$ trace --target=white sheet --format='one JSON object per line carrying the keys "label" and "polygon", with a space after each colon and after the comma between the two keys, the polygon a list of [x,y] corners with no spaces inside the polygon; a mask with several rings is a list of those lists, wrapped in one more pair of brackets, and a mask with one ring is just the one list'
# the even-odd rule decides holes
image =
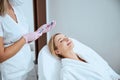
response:
{"label": "white sheet", "polygon": [[111,69],[108,70],[108,68],[111,68],[106,64],[100,65],[100,63],[96,64],[97,65],[92,65],[89,63],[79,62],[81,61],[66,58],[64,59],[62,59],[62,64],[61,75],[61,79],[59,80],[118,80],[118,76],[120,79],[120,77],[113,73],[115,72],[112,72],[112,74],[110,70],[113,70]]}

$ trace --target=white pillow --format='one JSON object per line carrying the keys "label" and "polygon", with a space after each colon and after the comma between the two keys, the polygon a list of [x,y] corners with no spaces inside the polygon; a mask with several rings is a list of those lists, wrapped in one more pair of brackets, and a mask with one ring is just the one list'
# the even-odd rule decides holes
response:
{"label": "white pillow", "polygon": [[49,50],[47,45],[45,45],[41,50],[39,53],[38,60],[38,76],[39,80],[59,80],[59,76],[60,74],[59,75],[60,67],[60,61],[54,57],[53,58],[53,54],[52,56]]}
{"label": "white pillow", "polygon": [[[39,53],[38,60],[38,72],[39,80],[60,80],[59,76],[60,74],[60,69],[61,65],[59,60],[57,59],[52,55],[51,54],[49,50],[47,45],[45,45],[41,50]],[[72,38],[71,38],[74,44],[74,50],[76,53],[80,53],[81,55],[85,55],[90,54],[88,55],[95,57],[93,56],[97,57],[95,56],[96,54],[99,58],[100,56],[95,53],[97,52],[93,51],[93,50],[82,43]]]}

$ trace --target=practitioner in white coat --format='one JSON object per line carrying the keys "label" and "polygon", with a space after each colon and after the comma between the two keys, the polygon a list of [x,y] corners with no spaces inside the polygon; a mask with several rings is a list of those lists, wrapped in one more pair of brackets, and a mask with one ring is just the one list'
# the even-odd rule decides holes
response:
{"label": "practitioner in white coat", "polygon": [[[61,71],[60,80],[119,80],[120,78],[120,76],[108,65],[106,61],[92,50],[88,49],[88,51],[84,51],[79,49],[76,53],[73,48],[74,48],[74,43],[73,45],[72,39],[69,38],[63,34],[59,33],[58,33],[54,35],[53,35],[50,40],[48,45],[51,53],[59,59],[60,59],[62,64]],[[78,43],[77,45],[79,45]]]}
{"label": "practitioner in white coat", "polygon": [[29,43],[36,40],[37,39],[44,33],[48,32],[49,30],[55,26],[55,22],[54,21],[48,24],[46,24],[42,25],[39,29],[34,32],[29,33],[29,30],[28,23],[27,23],[22,11],[20,8],[20,6],[23,2],[25,0],[0,0],[0,67],[2,80],[25,80],[27,76],[27,73],[31,71],[34,65],[33,63],[32,54],[30,48]]}

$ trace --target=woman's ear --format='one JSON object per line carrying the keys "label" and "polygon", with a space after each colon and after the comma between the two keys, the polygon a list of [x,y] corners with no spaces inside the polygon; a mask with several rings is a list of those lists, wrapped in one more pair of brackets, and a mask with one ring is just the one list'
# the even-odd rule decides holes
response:
{"label": "woman's ear", "polygon": [[61,54],[59,50],[55,50],[55,54]]}

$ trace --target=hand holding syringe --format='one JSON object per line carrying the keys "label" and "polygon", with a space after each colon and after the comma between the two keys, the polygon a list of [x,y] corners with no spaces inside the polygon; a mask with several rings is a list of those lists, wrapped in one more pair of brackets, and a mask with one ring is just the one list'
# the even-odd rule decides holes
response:
{"label": "hand holding syringe", "polygon": [[49,31],[56,26],[56,22],[54,21],[51,22],[47,24],[42,24],[44,25],[40,26],[40,28],[39,28],[34,32],[28,33],[24,35],[23,36],[26,41],[26,43],[29,43],[36,40],[37,39],[41,36],[43,35],[41,34],[48,32]]}
{"label": "hand holding syringe", "polygon": [[54,21],[51,22],[47,24],[42,25],[40,28],[38,28],[37,32],[42,33],[42,34],[48,32],[49,31],[56,26],[56,22]]}

